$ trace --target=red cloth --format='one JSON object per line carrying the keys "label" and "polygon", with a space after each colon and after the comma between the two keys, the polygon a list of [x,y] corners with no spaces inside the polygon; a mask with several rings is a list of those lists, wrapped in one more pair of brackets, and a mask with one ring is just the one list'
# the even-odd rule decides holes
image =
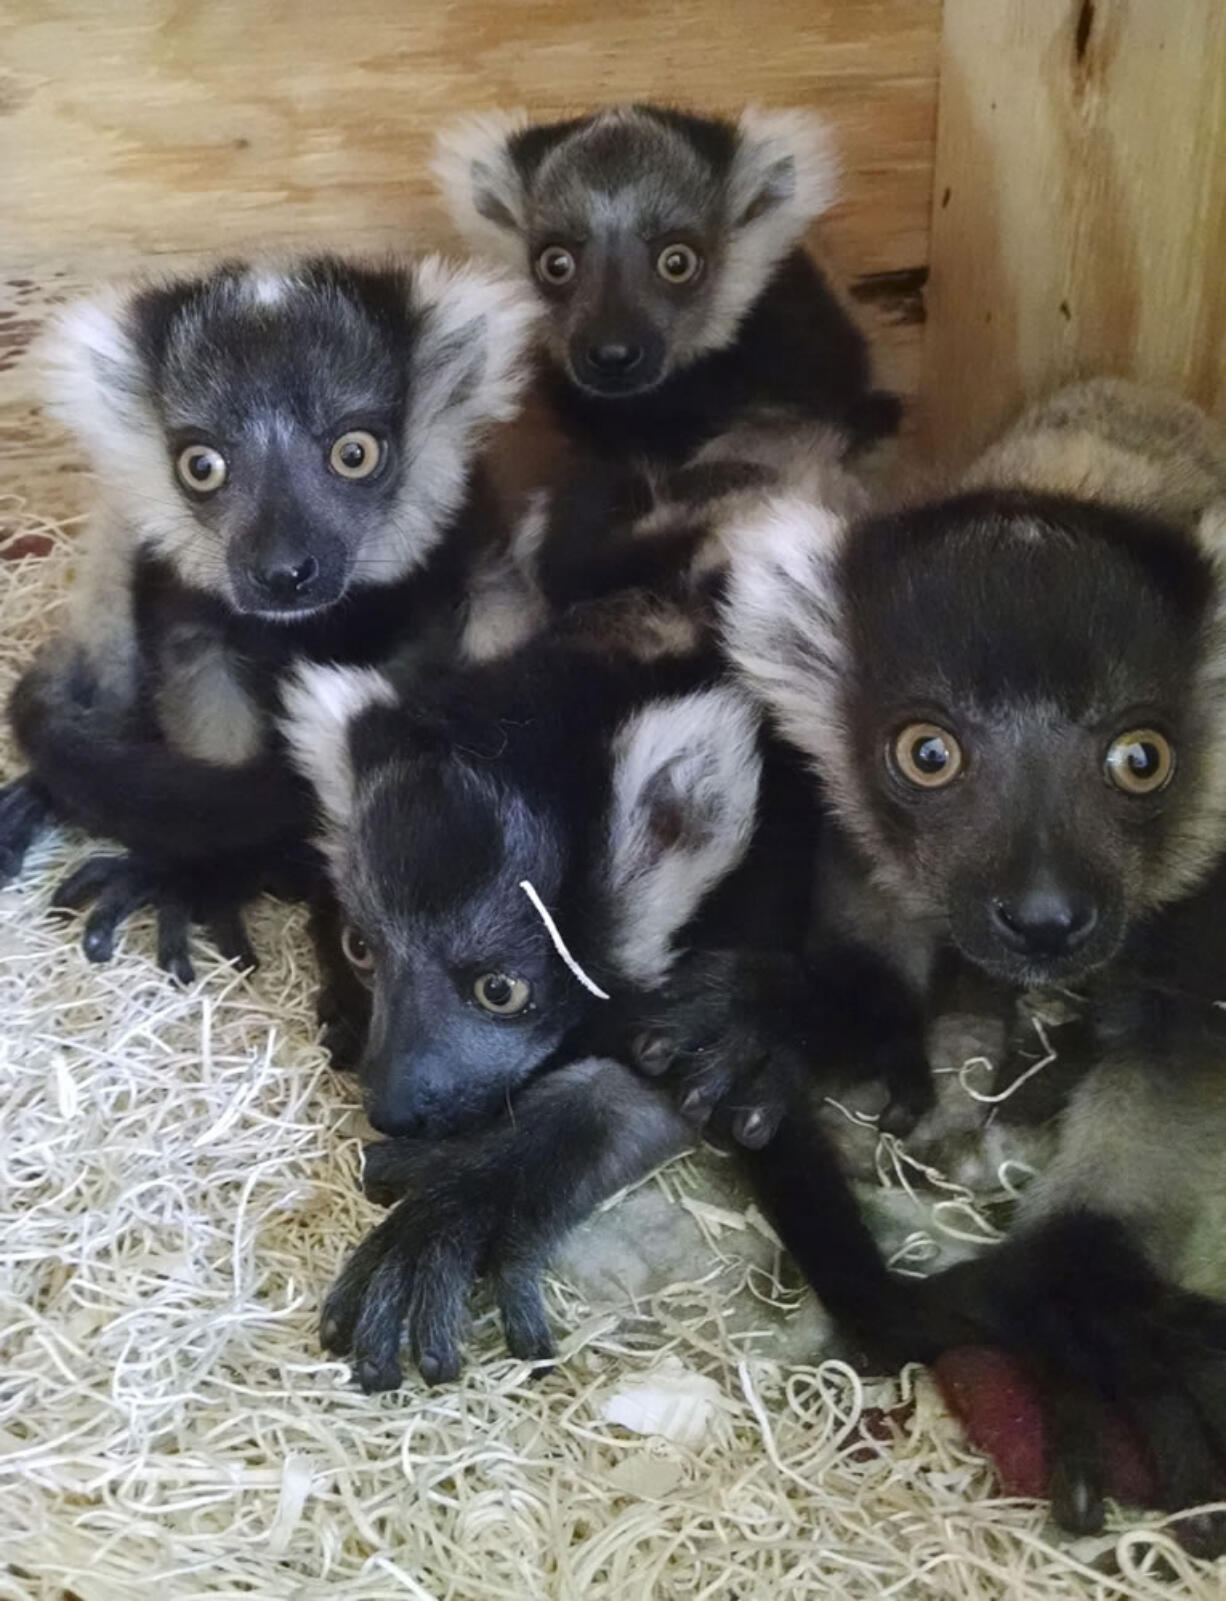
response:
{"label": "red cloth", "polygon": [[[946,1404],[963,1425],[970,1442],[994,1462],[1005,1493],[1036,1498],[1045,1496],[1048,1482],[1043,1417],[1037,1392],[1022,1366],[1006,1353],[992,1348],[964,1347],[943,1354],[932,1369]],[[1108,1494],[1119,1501],[1144,1506],[1154,1505],[1155,1485],[1140,1444],[1120,1418],[1107,1417],[1106,1461]]]}

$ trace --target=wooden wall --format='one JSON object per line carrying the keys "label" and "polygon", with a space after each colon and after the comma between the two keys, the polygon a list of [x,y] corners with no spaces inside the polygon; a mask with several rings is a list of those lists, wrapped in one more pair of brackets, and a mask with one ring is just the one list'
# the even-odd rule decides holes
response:
{"label": "wooden wall", "polygon": [[922,387],[923,440],[946,461],[973,452],[1022,401],[1073,375],[1108,371],[1171,386],[1226,419],[1226,0],[945,0],[927,336]]}
{"label": "wooden wall", "polygon": [[837,127],[846,168],[845,200],[819,230],[824,252],[853,285],[888,379],[913,396],[918,386],[936,111],[941,0],[495,0],[96,0],[7,0],[0,30],[0,489],[25,490],[52,511],[81,501],[80,470],[34,405],[33,378],[23,355],[50,303],[103,276],[213,253],[329,245],[348,249],[447,244],[451,237],[424,174],[432,131],[441,119],[470,108],[523,105],[546,117],[621,98],[655,98],[736,111],[746,101],[820,106]]}

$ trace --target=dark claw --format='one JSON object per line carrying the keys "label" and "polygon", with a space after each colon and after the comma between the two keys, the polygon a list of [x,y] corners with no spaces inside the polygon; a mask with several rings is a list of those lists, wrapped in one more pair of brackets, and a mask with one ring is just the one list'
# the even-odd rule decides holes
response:
{"label": "dark claw", "polygon": [[207,924],[207,931],[210,939],[224,960],[245,972],[254,972],[259,968],[259,962],[249,940],[241,914],[236,910],[230,910],[213,917]]}
{"label": "dark claw", "polygon": [[666,1034],[649,1031],[643,1031],[632,1040],[630,1049],[633,1062],[638,1070],[650,1077],[662,1076],[672,1066],[677,1054],[676,1049]]}
{"label": "dark claw", "polygon": [[761,1149],[775,1136],[782,1114],[776,1115],[766,1108],[755,1107],[737,1111],[732,1118],[732,1131],[735,1139],[748,1149]]}
{"label": "dark claw", "polygon": [[364,1393],[369,1394],[395,1390],[399,1388],[402,1382],[402,1374],[398,1361],[387,1363],[373,1358],[364,1358],[356,1364],[355,1371],[360,1386]]}

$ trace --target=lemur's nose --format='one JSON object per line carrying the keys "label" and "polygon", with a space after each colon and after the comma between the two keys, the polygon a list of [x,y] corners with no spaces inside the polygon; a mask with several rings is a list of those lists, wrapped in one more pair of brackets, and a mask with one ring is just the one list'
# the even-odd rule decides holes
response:
{"label": "lemur's nose", "polygon": [[312,556],[278,559],[258,571],[255,576],[257,584],[272,599],[280,603],[301,599],[319,574],[319,564]]}
{"label": "lemur's nose", "polygon": [[588,358],[592,367],[598,371],[611,374],[621,374],[630,372],[642,361],[644,352],[642,346],[616,342],[606,342],[591,347],[588,352]]}
{"label": "lemur's nose", "polygon": [[1088,938],[1098,919],[1097,908],[1091,900],[1072,892],[1045,885],[1026,892],[1015,900],[997,900],[992,903],[992,917],[997,930],[1014,949],[1034,956],[1057,956],[1076,949]]}

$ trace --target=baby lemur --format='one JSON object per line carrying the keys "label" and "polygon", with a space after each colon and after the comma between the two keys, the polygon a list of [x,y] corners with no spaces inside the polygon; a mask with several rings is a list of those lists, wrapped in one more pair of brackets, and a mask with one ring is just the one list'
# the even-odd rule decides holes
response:
{"label": "baby lemur", "polygon": [[[975,467],[953,499],[849,527],[807,506],[784,504],[746,534],[728,597],[729,648],[787,736],[816,763],[857,856],[912,946],[948,951],[1007,986],[1076,985],[1088,998],[1092,1038],[1078,1074],[1021,1084],[986,1121],[999,1157],[1023,1137],[1027,1157],[1050,1146],[1004,1245],[927,1283],[916,1317],[915,1355],[956,1343],[1002,1344],[1025,1364],[1045,1404],[1054,1509],[1069,1528],[1096,1529],[1104,1516],[1104,1413],[1121,1409],[1152,1458],[1161,1501],[1174,1510],[1217,1498],[1226,1461],[1226,1305],[1207,1296],[1226,1285],[1220,1237],[1226,1140],[1226,953],[1220,904],[1226,888],[1226,442],[1194,407],[1106,380],[1073,386],[1028,413]],[[1182,1524],[1184,1539],[1201,1551],[1226,1545],[1222,1518],[1209,1515]],[[802,1238],[809,1226],[802,1201],[782,1231]],[[1018,1066],[1005,1063],[999,1089],[1008,1090]]]}
{"label": "baby lemur", "polygon": [[623,105],[543,126],[501,113],[471,118],[440,135],[436,168],[456,222],[469,241],[510,264],[534,289],[543,312],[544,386],[554,421],[572,447],[531,518],[523,559],[528,583],[557,605],[604,584],[608,568],[622,580],[628,565],[689,536],[687,520],[703,520],[710,500],[734,488],[789,483],[819,431],[823,453],[844,457],[897,430],[898,399],[872,387],[867,343],[815,262],[798,242],[809,223],[833,203],[838,175],[828,132],[818,117],[803,111],[746,111],[736,122],[647,105]]}
{"label": "baby lemur", "polygon": [[52,403],[87,449],[99,479],[99,503],[87,535],[68,628],[19,681],[9,714],[31,772],[0,791],[0,869],[15,873],[28,845],[54,816],[121,843],[127,854],[91,859],[59,889],[58,905],[95,904],[85,925],[85,952],[96,961],[109,957],[118,924],[139,905],[158,908],[160,961],[184,979],[191,975],[187,936],[191,919],[208,921],[225,954],[251,960],[237,907],[260,887],[297,879],[312,809],[305,788],[285,764],[271,718],[282,673],[297,658],[372,663],[397,648],[450,650],[462,631],[469,576],[500,538],[476,460],[485,427],[515,410],[533,307],[514,282],[429,258],[372,267],[319,258],[281,270],[229,264],[200,277],[110,293],[67,310],[48,340]]}

